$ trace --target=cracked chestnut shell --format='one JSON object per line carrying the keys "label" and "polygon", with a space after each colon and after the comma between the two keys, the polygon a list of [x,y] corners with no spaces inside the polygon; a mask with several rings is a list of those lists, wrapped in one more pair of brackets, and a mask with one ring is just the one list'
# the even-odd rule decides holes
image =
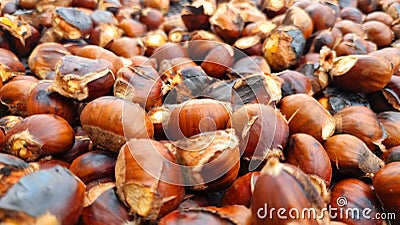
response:
{"label": "cracked chestnut shell", "polygon": [[166,145],[175,155],[178,163],[186,167],[182,167],[186,186],[190,186],[191,189],[196,190],[211,190],[220,191],[232,184],[237,177],[240,165],[240,159],[239,142],[238,138],[234,133],[234,129],[227,129],[208,132],[203,132],[197,135],[172,142]]}
{"label": "cracked chestnut shell", "polygon": [[137,138],[152,138],[154,133],[153,125],[151,121],[148,117],[144,109],[137,104],[124,99],[119,98],[112,96],[103,96],[88,103],[84,108],[80,116],[80,120],[83,128],[95,145],[99,145],[107,150],[118,152],[127,140]]}
{"label": "cracked chestnut shell", "polygon": [[263,54],[271,68],[275,71],[281,71],[295,65],[298,61],[303,52],[305,46],[306,40],[303,35],[300,29],[292,25],[288,25],[286,26],[281,26],[274,29],[264,42],[263,45]]}
{"label": "cracked chestnut shell", "polygon": [[101,59],[96,60],[70,55],[61,58],[58,62],[56,68],[56,75],[53,83],[50,88],[50,90],[54,91],[65,97],[76,99],[80,101],[85,100],[89,100],[97,98],[106,94],[111,90],[115,79],[113,71],[114,69],[112,63],[107,60]]}
{"label": "cracked chestnut shell", "polygon": [[181,173],[181,169],[176,163],[174,155],[161,143],[150,139],[136,139],[127,142],[121,149],[118,156],[115,170],[117,194],[123,203],[130,208],[130,213],[135,213],[147,219],[154,220],[161,217],[177,208],[180,202],[184,199],[185,191],[183,178]]}
{"label": "cracked chestnut shell", "polygon": [[88,37],[93,28],[93,23],[90,17],[82,11],[76,8],[68,7],[59,7],[55,9],[55,14],[53,22],[53,27],[55,28],[55,32],[61,37],[67,39],[74,40]]}
{"label": "cracked chestnut shell", "polygon": [[115,79],[113,90],[114,96],[126,99],[139,104],[144,108],[148,110],[156,106],[160,106],[162,104],[161,99],[162,101],[162,82],[159,75],[156,70],[152,67],[144,66],[131,66],[129,67],[125,67],[118,71],[116,81]]}
{"label": "cracked chestnut shell", "polygon": [[64,46],[58,43],[42,43],[37,46],[32,52],[29,57],[28,62],[29,67],[34,74],[43,80],[49,73],[56,71],[56,65],[59,59],[64,56],[71,54]]}
{"label": "cracked chestnut shell", "polygon": [[9,189],[5,196],[0,199],[0,220],[6,224],[34,225],[47,224],[69,225],[77,223],[79,216],[82,211],[83,207],[85,188],[84,184],[78,179],[68,170],[60,166],[55,166],[49,169],[43,169],[27,175],[23,177]]}
{"label": "cracked chestnut shell", "polygon": [[6,134],[6,144],[5,151],[21,158],[27,161],[32,161],[43,155],[50,155],[59,154],[68,151],[72,146],[74,142],[74,132],[72,128],[65,119],[59,116],[51,114],[35,114],[37,115],[32,115],[25,118],[19,123],[12,127]]}

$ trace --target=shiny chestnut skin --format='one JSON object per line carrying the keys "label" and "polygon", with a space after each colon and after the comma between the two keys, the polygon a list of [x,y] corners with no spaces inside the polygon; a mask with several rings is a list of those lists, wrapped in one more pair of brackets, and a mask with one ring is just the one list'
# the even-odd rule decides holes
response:
{"label": "shiny chestnut skin", "polygon": [[54,91],[65,97],[76,99],[80,101],[85,100],[91,100],[107,94],[112,88],[113,83],[115,80],[115,76],[113,72],[114,67],[110,61],[102,59],[94,60],[76,56],[63,56],[58,62],[56,68],[54,83],[51,85],[50,90]]}
{"label": "shiny chestnut skin", "polygon": [[323,3],[313,3],[309,5],[305,8],[304,9],[309,15],[312,20],[314,29],[314,31],[327,29],[332,28],[336,20],[335,14],[333,10],[327,5]]}
{"label": "shiny chestnut skin", "polygon": [[78,56],[90,59],[108,60],[112,64],[113,68],[110,68],[114,74],[115,75],[118,70],[123,67],[124,67],[124,64],[120,57],[119,57],[111,51],[110,51],[99,46],[93,45],[86,45],[79,49],[78,49],[75,55]]}
{"label": "shiny chestnut skin", "polygon": [[147,26],[148,30],[156,30],[164,21],[164,17],[160,10],[153,8],[146,8],[144,9],[143,9],[140,15],[139,21]]}
{"label": "shiny chestnut skin", "polygon": [[147,219],[153,220],[161,217],[177,208],[180,202],[184,199],[185,191],[183,184],[183,179],[180,167],[173,166],[176,160],[173,154],[164,146],[159,142],[149,139],[136,139],[127,142],[121,149],[118,156],[115,170],[117,194],[123,203],[129,207],[131,213],[135,213]]}
{"label": "shiny chestnut skin", "polygon": [[200,1],[196,1],[189,5],[187,5],[183,7],[180,15],[183,22],[185,26],[189,31],[198,30],[207,30],[209,29],[211,25],[209,19],[211,17],[215,10],[215,6],[217,5],[211,1],[206,1],[198,0]]}
{"label": "shiny chestnut skin", "polygon": [[[369,225],[378,225],[385,224],[384,220],[377,218],[377,213],[378,214],[382,213],[381,205],[372,188],[371,185],[365,183],[357,179],[351,178],[347,179],[344,179],[335,184],[331,190],[331,199],[330,206],[333,208],[344,210],[352,209],[352,215],[347,218],[343,216],[335,218],[332,220],[343,222],[350,225],[362,224]],[[360,216],[357,219],[357,215],[362,215],[362,211],[367,208],[369,209],[368,215],[372,218],[376,218],[373,220]],[[342,205],[341,199],[346,199],[346,205]]]}
{"label": "shiny chestnut skin", "polygon": [[215,48],[209,51],[205,58],[201,64],[202,69],[206,72],[209,76],[217,78],[222,78],[229,67],[233,65],[234,59],[234,51],[232,47],[227,45],[220,45]]}
{"label": "shiny chestnut skin", "polygon": [[290,6],[285,13],[285,17],[283,18],[282,25],[293,25],[299,28],[303,34],[303,35],[306,40],[309,39],[313,32],[314,28],[313,21],[312,19],[306,11],[296,6]]}
{"label": "shiny chestnut skin", "polygon": [[88,103],[84,108],[80,116],[80,120],[83,128],[95,145],[99,145],[107,150],[118,152],[127,139],[153,137],[154,132],[152,123],[146,114],[145,110],[135,103],[119,98],[112,96],[103,96]]}
{"label": "shiny chestnut skin", "polygon": [[324,147],[331,161],[332,166],[335,172],[345,176],[356,177],[362,176],[368,174],[373,174],[377,172],[384,165],[383,161],[371,152],[363,141],[356,137],[352,135],[348,134],[339,134],[331,137],[324,143]]}
{"label": "shiny chestnut skin", "polygon": [[362,28],[366,31],[367,37],[366,39],[371,41],[373,42],[380,48],[388,46],[393,42],[394,36],[393,32],[390,28],[390,27],[383,23],[378,21],[367,21],[362,24]]}
{"label": "shiny chestnut skin", "polygon": [[163,124],[166,134],[169,139],[174,140],[181,139],[185,137],[189,137],[198,134],[202,132],[218,130],[225,129],[230,118],[230,111],[228,107],[222,102],[210,99],[193,99],[182,103],[177,107],[173,108],[170,114],[169,120],[164,122],[167,124]]}
{"label": "shiny chestnut skin", "polygon": [[386,137],[386,133],[382,125],[373,111],[368,108],[364,106],[348,106],[337,112],[334,116],[336,126],[335,133],[344,133],[351,134],[359,138],[365,142],[368,147],[373,151],[379,151],[380,149],[384,149],[382,142]]}
{"label": "shiny chestnut skin", "polygon": [[297,94],[302,93],[307,94],[311,94],[312,91],[311,86],[311,81],[303,74],[299,72],[292,70],[286,70],[278,74],[279,78],[283,79],[283,82],[281,88],[282,93],[282,97],[284,97],[293,94]]}
{"label": "shiny chestnut skin", "polygon": [[249,208],[251,204],[251,199],[254,189],[254,187],[256,183],[260,173],[259,171],[253,171],[255,172],[250,172],[242,176],[237,178],[232,184],[231,186],[227,188],[221,201],[221,206],[234,205],[243,205]]}
{"label": "shiny chestnut skin", "polygon": [[138,37],[146,33],[147,31],[147,26],[144,24],[136,20],[127,18],[120,21],[118,25],[120,29],[122,29],[124,32],[125,36],[130,37]]}
{"label": "shiny chestnut skin", "polygon": [[311,135],[319,141],[327,140],[334,133],[335,127],[335,123],[333,118],[326,109],[325,109],[312,97],[308,95],[304,94],[294,94],[285,97],[281,100],[280,105],[280,109],[282,114],[286,117],[289,122],[289,130],[291,134],[298,133],[306,133]]}
{"label": "shiny chestnut skin", "polygon": [[400,122],[400,113],[398,112],[391,111],[388,111],[377,114],[377,116],[379,120],[383,126],[386,134],[387,134],[387,136],[383,142],[383,143],[387,149],[400,145],[399,132],[400,132],[398,123]]}
{"label": "shiny chestnut skin", "polygon": [[12,223],[24,225],[33,224],[55,224],[66,225],[75,224],[78,220],[83,208],[85,189],[85,185],[68,170],[60,166],[56,166],[48,169],[43,169],[25,176],[10,188],[5,196],[0,199],[0,204],[1,220],[6,223]]}
{"label": "shiny chestnut skin", "polygon": [[[349,55],[336,58],[333,61],[333,66],[330,73],[336,86],[344,90],[356,92],[371,93],[383,89],[390,79],[393,73],[392,67],[389,61],[370,55]],[[364,68],[370,68],[367,70]]]}
{"label": "shiny chestnut skin", "polygon": [[71,171],[85,183],[88,183],[92,181],[106,177],[112,177],[114,174],[116,160],[116,156],[110,152],[98,150],[94,150],[83,154],[79,156],[74,160],[72,162],[69,168]]}
{"label": "shiny chestnut skin", "polygon": [[[382,204],[382,206],[385,210],[385,212],[395,213],[395,215],[399,215],[400,211],[400,207],[399,194],[400,191],[399,186],[399,179],[396,179],[399,175],[400,162],[393,162],[388,164],[379,171],[376,174],[373,179],[373,185],[375,192]],[[398,218],[391,220],[394,225],[398,223]]]}
{"label": "shiny chestnut skin", "polygon": [[107,46],[106,44],[106,48],[115,53],[116,55],[121,56],[126,58],[130,58],[139,55],[143,55],[145,51],[143,44],[138,40],[134,38],[125,37],[121,37],[119,38],[113,39]]}
{"label": "shiny chestnut skin", "polygon": [[323,147],[315,138],[310,135],[301,133],[290,135],[287,147],[285,153],[286,162],[300,168],[304,173],[309,174],[316,175],[321,178],[326,182],[327,186],[330,184],[332,176],[332,169],[330,160]]}
{"label": "shiny chestnut skin", "polygon": [[27,100],[27,111],[28,115],[41,114],[54,114],[59,116],[65,119],[71,124],[75,123],[76,111],[76,107],[72,100],[64,97],[55,92],[51,92],[48,88],[53,84],[53,81],[40,81],[35,87],[30,90],[29,96]]}
{"label": "shiny chestnut skin", "polygon": [[25,74],[25,69],[24,65],[20,62],[19,58],[11,51],[6,49],[0,48],[0,68],[5,71],[1,73],[1,78],[2,82],[8,81],[12,77]]}
{"label": "shiny chestnut skin", "polygon": [[90,34],[90,39],[89,37],[90,44],[97,45],[101,47],[104,47],[110,43],[114,40],[120,38],[121,34],[121,32],[117,26],[112,24],[106,23],[102,23],[94,27]]}
{"label": "shiny chestnut skin", "polygon": [[26,116],[30,113],[27,112],[27,103],[29,96],[31,90],[38,84],[38,80],[36,79],[34,80],[22,80],[10,81],[0,88],[0,97],[2,104],[6,105],[12,114],[17,115]]}
{"label": "shiny chestnut skin", "polygon": [[31,161],[43,155],[50,155],[59,154],[68,151],[72,146],[74,142],[74,133],[72,128],[65,119],[59,116],[51,114],[35,114],[27,117],[19,123],[12,127],[6,134],[6,152],[10,153],[26,160]]}
{"label": "shiny chestnut skin", "polygon": [[133,220],[133,216],[129,215],[129,210],[119,199],[116,193],[115,183],[111,182],[101,182],[92,187],[89,188],[86,193],[87,198],[80,218],[80,222],[84,225],[96,225],[117,224],[121,224],[126,223]]}
{"label": "shiny chestnut skin", "polygon": [[240,14],[240,10],[231,4],[223,3],[218,5],[218,8],[209,20],[216,33],[226,42],[230,44],[234,42],[238,38],[239,38],[244,27],[245,22],[244,21]]}
{"label": "shiny chestnut skin", "polygon": [[390,162],[395,162],[400,161],[400,147],[398,146],[396,146],[389,149],[382,154],[381,159],[387,164],[392,163]]}

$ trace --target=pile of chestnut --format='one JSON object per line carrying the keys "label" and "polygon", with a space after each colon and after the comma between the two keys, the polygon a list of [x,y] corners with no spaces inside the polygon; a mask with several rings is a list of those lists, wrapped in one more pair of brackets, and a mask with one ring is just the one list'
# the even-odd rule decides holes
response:
{"label": "pile of chestnut", "polygon": [[[208,224],[257,225],[261,224],[400,225],[400,41],[400,0],[195,0],[191,1],[143,0],[0,0],[0,225],[49,225]],[[308,216],[292,214],[304,210],[316,212]],[[335,209],[337,214],[332,215],[328,209]]]}

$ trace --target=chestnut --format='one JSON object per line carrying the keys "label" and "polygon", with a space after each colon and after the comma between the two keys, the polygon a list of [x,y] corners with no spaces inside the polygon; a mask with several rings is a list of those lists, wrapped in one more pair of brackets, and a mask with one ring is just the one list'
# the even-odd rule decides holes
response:
{"label": "chestnut", "polygon": [[19,116],[11,115],[6,115],[8,116],[1,117],[0,120],[0,127],[3,132],[6,133],[14,126],[23,120],[23,117]]}
{"label": "chestnut", "polygon": [[124,63],[121,58],[112,52],[99,46],[93,45],[87,45],[82,47],[77,51],[75,55],[81,57],[92,59],[106,60],[110,61],[113,67],[111,67],[111,71],[115,74],[120,68],[124,67]]}
{"label": "chestnut", "polygon": [[388,46],[391,44],[394,38],[394,34],[390,27],[383,23],[378,21],[367,21],[362,24],[362,28],[366,31],[366,35],[367,35],[366,39],[369,40],[373,42],[380,48]]}
{"label": "chestnut", "polygon": [[26,74],[25,73],[25,68],[16,55],[11,51],[6,49],[0,48],[0,70],[1,68],[2,72],[0,75],[2,82],[6,82],[7,81],[13,77]]}
{"label": "chestnut", "polygon": [[110,152],[103,151],[99,150],[94,150],[83,154],[74,159],[71,164],[69,168],[73,174],[74,173],[77,177],[79,177],[84,183],[88,183],[92,181],[106,177],[109,177],[114,175],[116,160],[116,156]]}
{"label": "chestnut", "polygon": [[27,117],[19,123],[12,127],[6,134],[6,144],[5,151],[28,161],[32,161],[43,155],[50,155],[59,154],[68,151],[72,146],[74,142],[74,134],[73,130],[66,120],[56,115],[48,114],[35,114]]}
{"label": "chestnut", "polygon": [[42,43],[37,46],[32,52],[29,57],[28,63],[29,67],[34,74],[39,78],[44,79],[51,71],[55,71],[58,60],[62,57],[71,53],[62,45],[58,43]]}
{"label": "chestnut", "polygon": [[353,33],[348,33],[342,37],[342,40],[335,46],[333,46],[333,50],[335,50],[336,54],[336,56],[357,55],[364,55],[368,53],[368,43],[363,39],[365,38],[360,37]]}
{"label": "chestnut", "polygon": [[126,18],[128,19],[123,19],[123,20],[119,22],[118,27],[123,30],[125,36],[133,38],[134,37],[138,37],[146,33],[147,32],[147,28],[146,25],[138,21],[132,19]]}
{"label": "chestnut", "polygon": [[307,94],[311,94],[312,92],[311,85],[311,81],[303,74],[299,72],[292,70],[286,70],[278,74],[278,77],[282,79],[284,81],[283,82],[281,86],[282,97],[288,96],[289,95],[302,93]]}
{"label": "chestnut", "polygon": [[228,125],[234,128],[236,134],[239,138],[240,142],[239,146],[243,157],[249,159],[257,159],[262,161],[267,159],[270,152],[277,149],[284,149],[289,133],[289,129],[287,121],[279,111],[277,111],[271,106],[260,104],[246,104],[235,111],[232,115]]}
{"label": "chestnut", "polygon": [[[355,224],[378,225],[385,224],[384,220],[380,219],[376,215],[382,213],[381,207],[380,203],[373,190],[371,185],[365,183],[357,179],[351,178],[347,179],[344,179],[335,184],[331,190],[331,198],[330,207],[336,209],[343,210],[343,212],[349,212],[350,209],[352,214],[347,214],[350,216],[338,216],[332,220],[343,222],[347,224]],[[363,213],[365,209],[368,209],[368,214],[367,216],[375,219],[370,219],[365,217]]]}
{"label": "chestnut", "polygon": [[314,28],[312,19],[306,11],[296,6],[290,6],[285,13],[285,17],[283,18],[282,25],[293,25],[300,29],[301,33],[302,32],[305,39],[308,40],[311,35],[312,35]]}
{"label": "chestnut", "polygon": [[35,163],[27,163],[21,159],[11,155],[10,154],[0,153],[0,197],[3,197],[7,192],[14,184],[18,182],[18,180],[27,175],[35,171],[39,170],[39,165]]}
{"label": "chestnut", "polygon": [[335,130],[335,122],[333,118],[329,112],[325,109],[312,97],[308,95],[304,94],[295,94],[284,97],[280,102],[280,107],[281,113],[285,116],[288,121],[289,128],[290,134],[299,133],[304,133],[309,134],[315,138],[319,141],[327,140],[331,136],[332,136]]}
{"label": "chestnut", "polygon": [[[301,224],[322,224],[327,223],[328,219],[327,213],[323,211],[325,204],[323,199],[310,179],[298,168],[289,164],[280,163],[277,158],[271,158],[263,168],[261,171],[255,186],[251,201],[251,210],[252,214],[251,219],[253,225],[265,224],[277,224],[282,222],[282,220],[276,216],[269,214],[271,208],[280,209],[286,209],[278,215],[286,217],[285,223],[295,222]],[[295,208],[301,212],[305,208],[309,209],[311,208],[317,212],[318,218],[308,218],[302,217],[294,218],[288,216],[289,210],[293,210]]]}
{"label": "chestnut", "polygon": [[231,46],[227,45],[218,45],[217,47],[208,52],[208,53],[201,64],[202,69],[206,72],[209,76],[217,78],[222,78],[225,74],[228,68],[233,65],[234,59],[234,50]]}
{"label": "chestnut", "polygon": [[259,36],[248,36],[240,38],[232,45],[235,47],[246,54],[250,56],[258,55],[262,55],[262,48],[261,37]]}
{"label": "chestnut", "polygon": [[263,53],[266,58],[269,65],[275,71],[281,71],[295,65],[298,61],[302,53],[305,46],[305,39],[300,29],[292,25],[286,26],[281,26],[274,29],[264,42],[263,45]]}
{"label": "chestnut", "polygon": [[114,39],[105,47],[114,53],[118,56],[121,56],[126,58],[130,58],[138,55],[142,55],[146,52],[145,51],[143,44],[140,40],[141,39],[137,39],[126,37],[122,37]]}
{"label": "chestnut", "polygon": [[80,120],[83,128],[95,145],[101,146],[107,150],[118,152],[123,144],[129,139],[138,138],[152,138],[154,133],[152,122],[150,120],[147,116],[145,110],[135,103],[119,98],[111,96],[103,96],[89,102],[83,109],[80,115]]}
{"label": "chestnut", "polygon": [[81,11],[75,8],[65,7],[57,7],[55,10],[55,16],[53,21],[53,27],[55,28],[55,32],[61,37],[67,39],[74,40],[88,37],[93,28],[93,23],[91,19],[88,15]]}
{"label": "chestnut", "polygon": [[121,2],[118,0],[102,0],[98,2],[98,9],[101,10],[106,10],[112,12],[114,14],[115,14],[119,11],[122,6]]}
{"label": "chestnut", "polygon": [[382,208],[383,207],[387,213],[391,213],[391,218],[387,218],[394,224],[398,224],[398,219],[394,217],[400,214],[400,206],[399,195],[400,191],[399,186],[399,180],[396,178],[399,174],[400,162],[393,162],[388,164],[376,173],[373,179],[373,186],[376,194],[382,204]]}
{"label": "chestnut", "polygon": [[249,172],[246,174],[238,178],[233,182],[231,186],[227,188],[221,201],[221,206],[236,205],[243,205],[249,208],[251,204],[251,199],[254,189],[254,187],[258,179],[260,173],[259,171],[255,171],[253,172]]}
{"label": "chestnut", "polygon": [[195,0],[197,1],[193,1],[190,5],[187,5],[182,8],[181,15],[182,20],[185,26],[189,31],[200,30],[207,30],[209,29],[211,25],[209,20],[210,18],[214,13],[216,9],[216,5],[215,2],[211,1],[201,0]]}
{"label": "chestnut", "polygon": [[63,118],[71,124],[75,123],[76,111],[76,107],[71,99],[68,99],[58,94],[59,93],[49,91],[49,87],[55,82],[51,81],[40,81],[36,86],[32,88],[27,99],[26,107],[28,115],[41,114],[54,114],[59,116]]}
{"label": "chestnut", "polygon": [[146,8],[142,10],[140,16],[139,21],[147,26],[148,30],[156,30],[164,21],[164,17],[161,11],[157,9],[153,8]]}
{"label": "chestnut", "polygon": [[364,19],[364,15],[358,8],[352,7],[344,7],[346,8],[342,8],[340,12],[340,18],[346,20],[350,20],[356,23],[360,24],[362,23]]}
{"label": "chestnut", "polygon": [[70,163],[64,161],[59,159],[53,159],[51,156],[49,157],[46,156],[46,157],[41,158],[36,161],[41,169],[48,169],[52,167],[59,166],[63,167],[68,169],[70,165]]}
{"label": "chestnut", "polygon": [[75,7],[81,7],[89,9],[93,9],[93,10],[97,8],[98,4],[98,1],[96,0],[72,0],[72,5]]}
{"label": "chestnut", "polygon": [[121,30],[115,25],[106,23],[102,23],[93,28],[95,29],[91,31],[89,39],[90,43],[90,44],[97,45],[101,47],[105,47],[107,45],[115,39],[118,39],[121,35]]}
{"label": "chestnut", "polygon": [[115,184],[112,182],[108,182],[106,183],[101,183],[97,184],[93,187],[89,188],[86,193],[84,207],[82,213],[80,217],[80,222],[84,225],[94,225],[117,224],[121,224],[126,223],[133,220],[133,216],[129,214],[129,209],[120,201],[116,192]]}
{"label": "chestnut", "polygon": [[239,79],[235,79],[233,85],[230,89],[231,89],[231,97],[230,101],[233,109],[235,110],[245,104],[254,103],[258,103],[262,104],[275,106],[277,102],[281,99],[281,88],[282,80],[278,77],[274,75],[262,74],[253,74]]}
{"label": "chestnut", "polygon": [[85,192],[85,185],[68,170],[60,166],[56,166],[48,169],[43,169],[27,175],[23,177],[15,184],[7,192],[0,200],[0,220],[5,223],[26,225],[31,224],[54,224],[67,225],[77,223],[81,212],[82,212]]}
{"label": "chestnut", "polygon": [[367,14],[365,17],[365,21],[377,21],[381,22],[390,27],[391,25],[392,27],[393,19],[388,13],[387,13],[380,11],[375,11],[377,12],[372,12]]}
{"label": "chestnut", "polygon": [[279,16],[279,15],[283,15],[286,11],[293,3],[293,1],[277,0],[272,0],[270,1],[263,1],[263,3],[261,6],[262,11],[266,14],[268,18],[275,18]]}
{"label": "chestnut", "polygon": [[339,134],[331,137],[324,143],[324,147],[331,161],[331,163],[336,172],[342,175],[355,177],[362,176],[368,174],[375,174],[384,165],[383,161],[371,152],[363,141],[356,137],[352,135],[348,134]]}
{"label": "chestnut", "polygon": [[389,61],[370,55],[346,55],[348,56],[343,56],[333,59],[333,64],[332,68],[329,73],[330,73],[336,86],[342,89],[355,92],[370,93],[383,89],[390,79],[393,73],[392,67]]}
{"label": "chestnut", "polygon": [[15,81],[11,81],[7,83],[2,87],[0,89],[0,97],[1,103],[8,107],[11,113],[11,114],[23,116],[24,117],[28,115],[27,108],[27,99],[28,101],[30,91],[38,84],[38,80],[17,80]]}
{"label": "chestnut", "polygon": [[161,217],[177,208],[179,204],[184,198],[185,192],[184,183],[180,167],[176,165],[176,161],[174,155],[163,145],[159,142],[149,139],[136,139],[127,142],[121,149],[118,156],[116,164],[115,171],[117,193],[122,202],[129,207],[131,213],[135,213],[147,219],[154,220]]}
{"label": "chestnut", "polygon": [[213,28],[218,35],[225,41],[230,44],[234,42],[238,38],[239,38],[244,27],[245,22],[244,22],[242,17],[241,17],[239,9],[228,3],[223,3],[218,5],[218,7],[215,12],[209,20]]}
{"label": "chestnut", "polygon": [[217,35],[210,32],[208,31],[200,30],[198,31],[194,31],[192,32],[190,41],[187,48],[189,53],[190,58],[195,61],[200,61],[204,60],[205,56],[213,49],[220,45],[223,41]]}
{"label": "chestnut", "polygon": [[193,100],[185,101],[178,106],[173,108],[170,113],[169,118],[163,125],[165,133],[170,140],[175,140],[193,136],[202,132],[221,130],[225,129],[230,118],[231,111],[225,103],[216,100],[208,99],[191,99]]}
{"label": "chestnut", "polygon": [[182,139],[165,144],[175,155],[179,164],[184,166],[183,171],[185,181],[185,185],[194,190],[220,191],[232,184],[237,177],[240,165],[240,153],[238,145],[239,143],[238,137],[234,133],[234,129],[227,129],[225,130],[221,130],[206,132],[187,138]]}
{"label": "chestnut", "polygon": [[56,76],[53,83],[48,90],[54,91],[65,97],[76,99],[80,101],[85,100],[90,100],[107,94],[112,88],[115,78],[113,72],[114,68],[111,62],[103,59],[94,60],[71,55],[62,57],[57,64],[56,69]]}
{"label": "chestnut", "polygon": [[321,144],[315,138],[310,135],[302,133],[298,133],[290,136],[285,153],[286,162],[295,166],[299,168],[304,172],[311,175],[315,175],[321,178],[325,181],[326,185],[329,186],[332,176],[332,169],[330,160],[325,150]]}
{"label": "chestnut", "polygon": [[361,24],[359,24],[347,19],[343,19],[345,20],[341,20],[337,21],[334,25],[334,29],[335,28],[339,29],[342,33],[344,35],[349,33],[353,33],[363,39],[366,33],[363,29]]}
{"label": "chestnut", "polygon": [[150,58],[152,58],[156,59],[158,65],[160,66],[164,60],[171,60],[175,58],[186,58],[188,57],[188,53],[186,49],[183,45],[170,42],[168,42],[164,43],[155,49]]}
{"label": "chestnut", "polygon": [[155,49],[161,46],[167,42],[168,41],[168,37],[166,33],[164,31],[158,30],[154,30],[156,31],[151,31],[146,33],[145,35],[141,37],[141,39],[146,49],[145,56],[149,57],[153,54]]}
{"label": "chestnut", "polygon": [[384,128],[373,111],[365,106],[350,106],[344,108],[336,113],[334,117],[336,125],[335,133],[344,133],[351,134],[359,138],[373,151],[384,150],[384,147],[381,142],[387,138]]}
{"label": "chestnut", "polygon": [[271,31],[277,27],[277,24],[271,21],[267,20],[268,21],[259,21],[247,24],[245,26],[242,31],[241,37],[251,36],[260,36],[260,37],[263,41],[271,32]]}
{"label": "chestnut", "polygon": [[157,72],[153,67],[141,66],[135,67],[131,66],[129,67],[125,67],[118,71],[116,80],[113,88],[114,96],[127,99],[138,104],[147,110],[148,110],[156,106],[161,106],[162,91],[161,93],[162,82]]}

